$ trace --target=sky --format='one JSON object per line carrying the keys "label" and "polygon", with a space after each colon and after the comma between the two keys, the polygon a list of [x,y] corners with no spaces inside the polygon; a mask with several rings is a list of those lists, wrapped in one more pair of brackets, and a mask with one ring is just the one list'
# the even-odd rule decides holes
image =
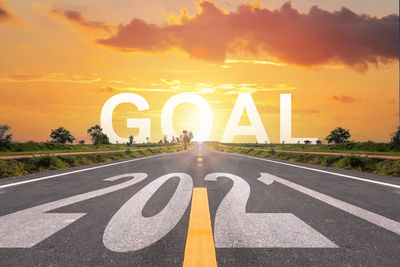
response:
{"label": "sky", "polygon": [[[352,140],[386,142],[398,125],[399,74],[398,23],[399,2],[390,0],[298,0],[289,2],[274,0],[254,2],[230,1],[149,0],[145,1],[121,0],[110,1],[106,0],[10,1],[0,0],[0,124],[10,124],[14,141],[47,141],[52,129],[62,126],[70,130],[77,140],[89,140],[86,131],[89,127],[100,123],[100,113],[105,102],[114,95],[121,93],[135,93],[144,97],[150,105],[150,110],[140,111],[132,104],[121,104],[115,109],[113,123],[116,132],[121,138],[137,134],[137,129],[128,129],[125,122],[129,118],[151,118],[151,140],[155,142],[162,138],[161,123],[161,110],[168,99],[177,94],[186,92],[198,94],[207,100],[212,110],[213,122],[210,140],[220,140],[239,93],[251,93],[270,141],[279,143],[279,94],[292,94],[292,137],[316,137],[322,140],[338,125],[350,130]],[[181,104],[175,109],[173,123],[176,133],[186,129],[195,132],[199,129],[200,114],[193,104]],[[255,142],[255,136],[234,137],[234,142]],[[249,122],[245,113],[240,123],[246,126]]]}

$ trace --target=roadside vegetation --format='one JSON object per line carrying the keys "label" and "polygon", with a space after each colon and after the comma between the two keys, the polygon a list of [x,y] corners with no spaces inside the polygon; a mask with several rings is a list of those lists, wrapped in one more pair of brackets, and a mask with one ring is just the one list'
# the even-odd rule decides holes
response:
{"label": "roadside vegetation", "polygon": [[[183,131],[182,135],[178,137],[172,137],[171,141],[167,141],[167,137],[157,143],[150,143],[149,137],[145,143],[135,143],[134,136],[129,136],[127,144],[111,144],[108,137],[99,125],[95,125],[86,130],[92,144],[85,144],[85,140],[76,140],[69,130],[63,127],[52,129],[49,135],[52,141],[42,142],[29,141],[24,143],[12,141],[11,127],[8,125],[0,125],[0,156],[4,157],[15,156],[19,158],[10,158],[0,159],[0,178],[36,173],[50,170],[54,170],[92,164],[149,156],[158,154],[176,152],[188,148],[193,137],[191,132]],[[74,153],[74,155],[63,155],[63,153]],[[18,156],[32,155],[30,157],[24,158]],[[83,154],[78,154],[82,152],[86,152]]]}
{"label": "roadside vegetation", "polygon": [[273,149],[268,150],[241,147],[226,145],[221,146],[219,143],[208,143],[207,146],[211,149],[219,151],[248,155],[257,157],[291,161],[292,162],[299,162],[322,166],[366,172],[383,175],[400,177],[400,160],[388,159],[373,158],[354,156],[318,155],[320,154],[301,154],[286,152],[278,152]]}
{"label": "roadside vegetation", "polygon": [[[12,136],[9,132],[11,128],[7,125],[0,125],[0,156],[26,155],[33,154],[49,154],[69,152],[85,152],[108,151],[120,151],[126,149],[128,145],[131,149],[153,147],[167,147],[176,145],[178,143],[152,143],[148,142],[144,143],[134,143],[133,138],[131,143],[125,144],[111,144],[107,136],[102,131],[101,127],[98,125],[93,126],[87,130],[88,135],[93,143],[85,145],[86,141],[82,140],[77,141],[74,136],[70,133],[71,132],[63,127],[52,130],[49,136],[52,141],[44,142],[38,142],[30,141],[22,143],[23,142],[12,142]],[[73,143],[75,140],[78,143]]]}
{"label": "roadside vegetation", "polygon": [[276,150],[287,151],[299,151],[322,152],[335,152],[342,153],[357,154],[396,155],[400,155],[400,147],[391,143],[377,143],[370,141],[366,142],[351,142],[340,144],[336,144],[328,145],[324,144],[316,145],[294,144],[256,144],[252,143],[224,144],[234,147],[248,147],[268,149],[272,148]]}
{"label": "roadside vegetation", "polygon": [[[103,144],[99,145],[87,144],[77,144],[71,145],[63,144],[59,144],[51,142],[36,142],[31,141],[24,143],[9,143],[9,144],[0,146],[0,156],[16,155],[37,154],[55,153],[72,152],[85,152],[108,151],[118,151],[126,149],[128,145],[122,144]],[[151,143],[139,144],[133,144],[130,146],[132,149],[139,148],[162,147],[168,147],[176,145],[171,143],[165,144]]]}
{"label": "roadside vegetation", "polygon": [[54,170],[73,167],[98,163],[109,162],[117,160],[121,160],[144,157],[159,154],[175,152],[183,150],[183,146],[165,146],[167,147],[145,148],[134,150],[127,149],[123,152],[110,153],[106,154],[92,154],[76,155],[54,156],[45,156],[29,158],[0,160],[0,178],[36,173],[50,170]]}
{"label": "roadside vegetation", "polygon": [[[365,142],[358,142],[348,141],[351,135],[349,130],[338,127],[330,132],[326,139],[328,144],[322,144],[322,142],[317,142],[317,144],[311,144],[308,142],[301,144],[226,144],[215,142],[210,142],[206,145],[211,149],[219,151],[248,155],[258,157],[305,163],[322,166],[359,171],[383,175],[400,177],[400,159],[394,159],[389,157],[394,156],[400,156],[400,127],[392,134],[390,143],[376,143],[371,141]],[[372,155],[386,156],[388,158],[373,158]],[[333,152],[345,154],[343,155],[328,155]],[[311,154],[308,152],[321,152],[321,154]]]}
{"label": "roadside vegetation", "polygon": [[392,156],[400,156],[400,129],[398,129],[392,134],[390,143],[376,143],[372,141],[364,142],[357,142],[349,140],[351,136],[350,131],[341,127],[337,127],[329,133],[329,134],[325,139],[326,143],[324,144],[319,139],[314,145],[307,140],[302,144],[262,144],[252,143],[220,144],[223,145],[228,145],[234,147],[250,147],[268,150],[273,149],[278,152],[304,151],[305,152],[325,152],[355,154],[383,155]]}

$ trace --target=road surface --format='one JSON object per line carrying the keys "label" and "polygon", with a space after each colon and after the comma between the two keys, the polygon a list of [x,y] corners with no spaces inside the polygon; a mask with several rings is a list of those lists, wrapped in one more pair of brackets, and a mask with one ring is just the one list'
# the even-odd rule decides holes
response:
{"label": "road surface", "polygon": [[400,179],[355,172],[211,151],[200,144],[188,151],[83,167],[0,180],[0,266],[183,266],[315,266],[400,266]]}

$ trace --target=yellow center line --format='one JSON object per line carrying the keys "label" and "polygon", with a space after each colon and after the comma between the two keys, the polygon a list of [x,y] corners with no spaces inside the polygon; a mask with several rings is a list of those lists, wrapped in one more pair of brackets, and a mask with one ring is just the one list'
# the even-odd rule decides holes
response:
{"label": "yellow center line", "polygon": [[194,188],[193,192],[190,217],[183,264],[184,267],[195,267],[199,266],[212,267],[217,266],[216,256],[210,217],[208,199],[207,188]]}
{"label": "yellow center line", "polygon": [[196,166],[201,167],[204,165],[200,163]]}
{"label": "yellow center line", "polygon": [[203,158],[202,157],[198,157],[198,161],[201,162],[203,161]]}

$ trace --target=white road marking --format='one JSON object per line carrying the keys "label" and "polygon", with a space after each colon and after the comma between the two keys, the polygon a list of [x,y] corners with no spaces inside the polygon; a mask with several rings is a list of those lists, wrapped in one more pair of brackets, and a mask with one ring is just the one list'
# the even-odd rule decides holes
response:
{"label": "white road marking", "polygon": [[[112,218],[104,231],[103,240],[104,245],[111,251],[120,252],[135,251],[146,247],[156,242],[162,238],[175,227],[185,212],[189,204],[192,195],[193,183],[191,176],[184,173],[172,173],[160,177],[149,184],[142,189],[127,201],[117,212]],[[174,177],[180,177],[180,182],[174,194],[168,204],[158,214],[151,217],[143,217],[142,212],[144,206],[153,195],[165,182]]]}
{"label": "white road marking", "polygon": [[324,194],[318,192],[297,184],[278,177],[267,173],[261,173],[261,177],[257,179],[266,184],[271,184],[271,180],[278,182],[293,189],[303,193],[339,209],[358,217],[364,220],[386,229],[400,235],[400,223],[380,215],[374,213],[369,211],[347,203]]}
{"label": "white road marking", "polygon": [[37,206],[16,212],[0,217],[0,248],[30,248],[74,222],[87,213],[45,213],[52,210],[103,195],[131,186],[145,179],[148,175],[144,173],[131,173],[115,176],[104,180],[109,181],[113,181],[127,177],[133,177],[129,181],[94,191],[66,198]]}
{"label": "white road marking", "polygon": [[[322,170],[298,165],[282,162],[277,161],[273,160],[255,157],[251,156],[232,153],[229,153],[230,154],[235,156],[244,157],[274,163],[293,167],[303,169],[329,174],[338,176],[351,179],[357,180],[370,183],[377,184],[381,185],[400,189],[400,185],[393,184],[367,179],[349,175]],[[216,152],[223,153],[227,153],[229,152],[223,152],[217,151]]]}
{"label": "white road marking", "polygon": [[205,181],[217,181],[217,177],[226,177],[232,180],[234,183],[232,188],[222,201],[217,210],[214,227],[214,236],[216,247],[221,248],[237,248],[241,247],[262,248],[272,247],[287,248],[337,248],[338,246],[307,224],[291,213],[245,213],[246,206],[250,193],[250,186],[245,180],[238,176],[226,173],[212,173],[205,177]]}
{"label": "white road marking", "polygon": [[[2,185],[1,184],[0,189],[30,183],[34,182],[53,178],[67,175],[77,173],[83,172],[91,170],[103,168],[131,162],[136,161],[148,159],[152,158],[157,157],[168,155],[169,154],[159,154],[161,155],[156,155],[140,158],[133,159],[120,162],[112,163],[99,166],[91,167],[74,171],[67,172],[48,176],[43,177],[19,182]],[[175,152],[178,153],[180,152]]]}

